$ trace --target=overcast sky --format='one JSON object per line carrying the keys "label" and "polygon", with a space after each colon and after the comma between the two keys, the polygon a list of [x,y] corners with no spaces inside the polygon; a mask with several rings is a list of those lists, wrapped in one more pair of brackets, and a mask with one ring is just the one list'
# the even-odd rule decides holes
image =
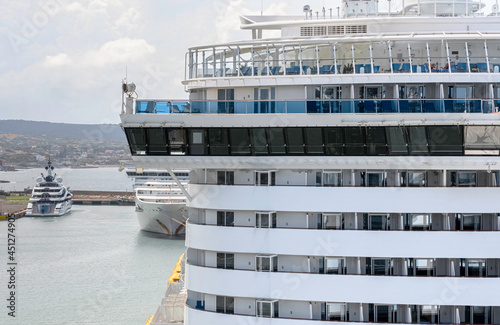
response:
{"label": "overcast sky", "polygon": [[[239,15],[260,14],[261,0],[86,0],[0,0],[0,119],[20,119],[76,123],[119,123],[121,81],[128,66],[128,80],[136,83],[141,97],[180,99],[187,97],[181,82],[184,77],[184,57],[188,47],[250,38],[250,31],[239,31]],[[309,3],[314,11],[337,6],[339,0],[263,0],[264,14],[302,14],[302,6]]]}

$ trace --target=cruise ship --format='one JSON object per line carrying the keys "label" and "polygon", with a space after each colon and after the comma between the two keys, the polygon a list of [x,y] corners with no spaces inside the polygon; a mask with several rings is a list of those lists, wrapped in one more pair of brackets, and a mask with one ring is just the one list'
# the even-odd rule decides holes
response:
{"label": "cruise ship", "polygon": [[182,191],[176,183],[177,180],[183,187],[187,186],[189,179],[189,175],[188,171],[182,170],[176,170],[174,173],[176,180],[167,172],[163,170],[154,170],[130,169],[126,171],[128,177],[135,179],[134,188],[136,196],[135,204],[137,216],[141,230],[168,235],[180,235],[185,233],[185,223],[187,218],[186,197]]}
{"label": "cruise ship", "polygon": [[54,173],[53,175],[54,168],[50,160],[49,160],[45,169],[47,173],[47,176],[42,175],[36,180],[36,184],[32,192],[32,195],[27,206],[26,215],[34,217],[53,217],[65,215],[71,211],[72,205],[72,198],[73,196],[66,187],[62,184],[63,180]]}
{"label": "cruise ship", "polygon": [[186,199],[188,205],[185,325],[281,324],[314,325],[322,321],[346,324],[390,323],[471,324],[500,324],[500,113],[500,20],[497,7],[470,0],[366,1],[344,0],[338,8],[315,10],[305,6],[298,16],[241,16],[241,28],[251,33],[248,40],[191,47],[186,54],[184,87],[189,92],[189,100],[153,100],[134,98],[134,84],[124,84],[122,120],[136,167],[147,168],[190,168]]}

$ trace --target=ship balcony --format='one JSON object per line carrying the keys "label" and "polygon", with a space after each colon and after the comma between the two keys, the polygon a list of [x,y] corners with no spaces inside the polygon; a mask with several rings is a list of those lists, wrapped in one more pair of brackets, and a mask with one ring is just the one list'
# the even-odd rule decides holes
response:
{"label": "ship balcony", "polygon": [[[499,258],[498,248],[500,244],[500,237],[497,231],[480,232],[476,231],[467,232],[453,231],[379,231],[333,230],[262,228],[252,227],[224,227],[194,224],[188,221],[186,243],[188,248],[204,251],[240,253],[276,255],[307,256],[375,257],[398,258],[414,257],[418,258],[495,259]],[[207,242],[206,238],[218,238]]]}
{"label": "ship balcony", "polygon": [[500,300],[498,293],[500,286],[500,280],[496,278],[465,278],[399,277],[348,275],[332,275],[265,272],[256,272],[241,270],[231,270],[202,267],[186,264],[186,286],[188,290],[218,296],[240,297],[271,300],[286,300],[310,302],[330,301],[335,302],[354,302],[395,305],[445,305],[450,302],[454,305],[471,306],[500,306]]}
{"label": "ship balcony", "polygon": [[350,324],[354,325],[379,323],[384,324],[461,324],[498,324],[500,320],[500,307],[492,306],[453,306],[451,301],[447,301],[448,305],[397,305],[361,303],[303,301],[297,301],[281,299],[267,299],[221,296],[206,294],[188,290],[188,297],[184,312],[186,320],[195,324],[218,325],[250,324],[261,325],[312,325],[321,324],[321,321],[327,321],[331,324]]}
{"label": "ship balcony", "polygon": [[500,105],[500,99],[381,99],[347,99],[345,100],[272,100],[250,101],[226,101],[208,100],[204,101],[192,100],[136,100],[135,109],[129,109],[128,114],[236,114],[317,114],[383,114],[406,113],[479,113],[487,114],[495,112]]}
{"label": "ship balcony", "polygon": [[414,188],[392,187],[316,187],[294,186],[241,186],[205,185],[189,184],[188,190],[193,199],[188,204],[191,208],[232,211],[291,211],[307,213],[312,211],[346,213],[356,212],[361,213],[465,213],[469,214],[484,213],[496,214],[500,212],[497,203],[500,192],[500,187],[430,187]]}

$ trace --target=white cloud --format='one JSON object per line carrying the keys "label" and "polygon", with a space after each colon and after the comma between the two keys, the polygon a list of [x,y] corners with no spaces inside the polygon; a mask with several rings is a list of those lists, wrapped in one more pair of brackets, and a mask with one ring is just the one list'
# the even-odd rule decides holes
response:
{"label": "white cloud", "polygon": [[145,58],[149,54],[155,53],[156,50],[154,46],[149,45],[144,39],[136,39],[122,38],[117,40],[111,41],[104,44],[96,51],[90,51],[82,56],[82,61],[85,66],[98,66],[113,65],[125,63],[133,63]]}
{"label": "white cloud", "polygon": [[68,66],[73,64],[73,62],[66,53],[60,53],[59,54],[52,56],[47,56],[42,64],[47,67],[59,67]]}
{"label": "white cloud", "polygon": [[[102,121],[119,121],[120,84],[127,65],[129,80],[136,83],[141,94],[149,98],[187,98],[181,83],[184,77],[184,58],[188,47],[250,38],[249,32],[240,30],[239,15],[260,14],[260,1],[240,0],[193,0],[173,1],[95,0],[0,0],[0,30],[10,30],[20,34],[23,22],[31,17],[48,1],[55,1],[61,4],[60,10],[48,20],[46,25],[37,28],[35,36],[29,39],[19,47],[19,53],[15,53],[10,47],[8,39],[0,34],[0,47],[2,51],[2,60],[0,64],[0,88],[10,90],[0,93],[0,101],[7,107],[15,107],[20,109],[1,110],[0,118],[26,118],[59,122],[98,123]],[[301,10],[304,0],[265,0],[265,14],[284,14]]]}

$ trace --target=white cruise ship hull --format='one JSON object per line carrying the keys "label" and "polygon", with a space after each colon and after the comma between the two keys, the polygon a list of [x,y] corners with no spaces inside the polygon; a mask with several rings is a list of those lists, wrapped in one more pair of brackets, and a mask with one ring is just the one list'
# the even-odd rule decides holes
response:
{"label": "white cruise ship hull", "polygon": [[29,203],[27,209],[26,216],[37,217],[55,217],[62,216],[71,212],[72,204],[72,200],[58,203]]}
{"label": "white cruise ship hull", "polygon": [[141,230],[168,235],[180,235],[185,233],[185,224],[184,226],[185,219],[184,214],[185,208],[185,204],[171,204],[152,202],[146,202],[136,198],[136,213]]}

